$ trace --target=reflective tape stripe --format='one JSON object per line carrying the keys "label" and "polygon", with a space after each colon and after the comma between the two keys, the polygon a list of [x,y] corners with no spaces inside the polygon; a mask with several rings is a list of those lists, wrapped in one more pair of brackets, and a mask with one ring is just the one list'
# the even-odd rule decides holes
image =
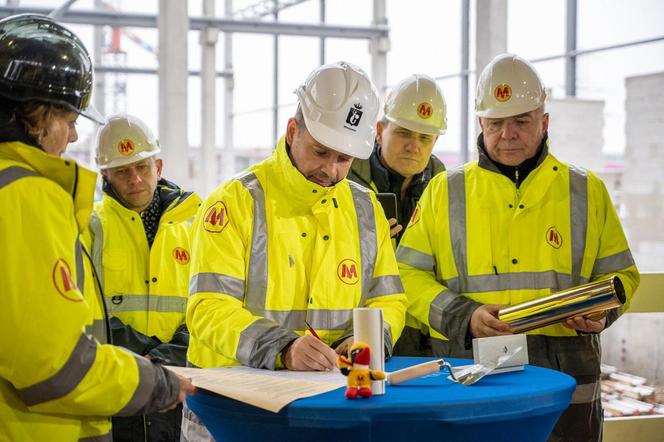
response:
{"label": "reflective tape stripe", "polygon": [[93,237],[91,254],[94,267],[103,290],[104,283],[103,272],[103,230],[100,219],[96,211],[93,211],[89,223],[89,228]]}
{"label": "reflective tape stripe", "polygon": [[383,325],[384,327],[384,344],[386,352],[386,357],[391,357],[393,352],[393,342],[391,332],[391,327],[389,323],[385,321]]}
{"label": "reflective tape stripe", "polygon": [[261,309],[257,311],[252,311],[253,315],[262,316],[281,325],[285,328],[292,330],[306,330],[305,319],[315,330],[346,330],[351,328],[352,322],[352,309],[310,309],[298,310],[294,309],[290,310],[269,310]]}
{"label": "reflective tape stripe", "polygon": [[[142,312],[144,311],[169,313],[167,312],[178,313],[184,313],[186,309],[186,305],[187,299],[180,296],[174,296],[150,294],[140,295],[122,294],[120,295],[107,295],[106,300],[107,307],[111,313],[126,312]],[[118,297],[121,297],[120,302],[114,304],[113,299]]]}
{"label": "reflective tape stripe", "polygon": [[590,403],[600,398],[601,389],[598,381],[594,383],[583,384],[577,385],[573,393],[571,401],[572,404],[577,404]]}
{"label": "reflective tape stripe", "polygon": [[252,312],[256,309],[263,309],[266,304],[268,272],[267,268],[268,254],[267,245],[268,247],[267,216],[265,206],[265,195],[261,184],[255,174],[248,172],[237,178],[249,192],[253,200],[253,225],[251,247],[246,285],[246,306]]}
{"label": "reflective tape stripe", "polygon": [[107,343],[106,325],[106,321],[102,319],[103,320],[94,319],[93,323],[85,326],[85,333],[90,336],[94,337],[96,339],[101,343]]}
{"label": "reflective tape stripe", "polygon": [[148,359],[132,353],[137,364],[139,377],[137,387],[128,403],[116,414],[120,416],[129,416],[137,414],[145,405],[152,396],[155,388],[157,378],[153,370],[160,370],[162,367],[155,365]]}
{"label": "reflective tape stripe", "polygon": [[284,335],[283,328],[266,318],[261,318],[251,324],[243,330],[240,335],[240,344],[235,355],[238,361],[244,365],[256,368],[274,368],[276,356],[287,343],[298,337],[295,333]]}
{"label": "reflective tape stripe", "polygon": [[244,299],[245,282],[241,279],[231,276],[218,273],[213,273],[200,273],[193,276],[190,281],[189,294],[193,295],[197,293],[206,292],[224,294],[229,295],[241,301]]}
{"label": "reflective tape stripe", "polygon": [[[352,309],[309,309],[311,310],[294,311],[297,318],[294,317],[292,322],[288,323],[288,328],[295,330],[302,330],[305,328],[304,323],[305,318],[315,330],[343,330],[350,329],[352,322]],[[265,313],[267,317],[274,317],[275,312],[270,311]]]}
{"label": "reflective tape stripe", "polygon": [[448,171],[448,190],[449,224],[450,236],[455,264],[460,280],[459,292],[466,292],[466,279],[468,275],[467,262],[467,225],[465,186],[465,176],[463,166],[460,166]]}
{"label": "reflective tape stripe", "polygon": [[21,178],[35,176],[40,176],[35,172],[21,167],[13,166],[0,171],[0,189]]}
{"label": "reflective tape stripe", "polygon": [[368,190],[354,182],[348,181],[349,186],[352,194],[358,225],[359,239],[361,254],[362,284],[362,292],[360,306],[366,305],[366,300],[375,296],[371,293],[373,276],[377,255],[377,239],[375,217],[373,204]]}
{"label": "reflective tape stripe", "polygon": [[375,278],[371,280],[367,298],[368,299],[394,294],[404,293],[404,289],[400,277],[396,275],[387,275]]}
{"label": "reflective tape stripe", "polygon": [[429,314],[429,323],[434,330],[440,330],[441,324],[443,323],[444,313],[447,306],[453,301],[456,296],[462,296],[450,290],[443,290],[435,297],[431,304]]}
{"label": "reflective tape stripe", "polygon": [[569,165],[570,194],[570,216],[571,236],[572,270],[572,279],[569,286],[558,286],[557,289],[562,289],[581,284],[581,275],[583,259],[585,249],[588,220],[587,176],[586,171],[582,169]]}
{"label": "reflective tape stripe", "polygon": [[99,435],[87,437],[80,438],[78,442],[109,442],[113,441],[112,434],[109,430],[109,433],[103,435]]}
{"label": "reflective tape stripe", "polygon": [[592,276],[594,277],[616,272],[627,268],[635,264],[631,251],[628,249],[616,254],[602,258],[596,260],[592,271]]}
{"label": "reflective tape stripe", "polygon": [[433,272],[435,268],[435,261],[433,256],[408,247],[401,245],[397,248],[396,255],[398,261],[420,270]]}
{"label": "reflective tape stripe", "polygon": [[[460,293],[476,293],[491,292],[507,290],[534,290],[561,287],[571,287],[572,282],[572,275],[563,273],[551,270],[540,272],[519,272],[499,274],[475,275],[466,277],[466,284],[462,287],[459,278],[453,278],[443,281],[443,284],[451,290]],[[588,282],[588,278],[579,277],[579,283]]]}
{"label": "reflective tape stripe", "polygon": [[[254,173],[248,172],[241,175],[238,179],[249,192],[253,201],[253,217],[252,238],[247,275],[245,300],[246,308],[256,315],[263,315],[266,304],[267,292],[267,264],[268,258],[267,215],[265,205],[265,194],[260,182]],[[281,349],[273,349],[270,344],[275,344],[268,339],[277,340],[283,335],[283,331],[269,319],[259,319],[243,330],[240,335],[236,352],[236,357],[242,364],[254,367],[273,367],[276,355]]]}
{"label": "reflective tape stripe", "polygon": [[81,334],[76,344],[69,357],[60,370],[49,378],[28,387],[17,389],[17,393],[24,403],[28,406],[33,406],[42,403],[58,399],[68,394],[76,388],[87,374],[95,361],[97,348],[96,342],[85,334]]}
{"label": "reflective tape stripe", "polygon": [[83,263],[83,258],[82,245],[79,238],[77,238],[74,245],[75,253],[76,276],[77,286],[82,294],[84,290],[85,274]]}

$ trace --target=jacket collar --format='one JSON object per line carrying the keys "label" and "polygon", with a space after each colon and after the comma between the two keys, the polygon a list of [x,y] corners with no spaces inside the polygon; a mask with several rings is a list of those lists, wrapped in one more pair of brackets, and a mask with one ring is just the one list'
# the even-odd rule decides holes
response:
{"label": "jacket collar", "polygon": [[33,146],[17,141],[5,143],[0,149],[0,158],[15,162],[20,166],[34,171],[41,176],[54,182],[72,197],[76,219],[80,232],[84,231],[87,227],[92,210],[97,174],[90,170],[77,164],[75,160],[52,156]]}
{"label": "jacket collar", "polygon": [[345,178],[333,186],[329,187],[323,187],[307,179],[293,164],[288,152],[290,148],[287,144],[284,136],[282,136],[277,145],[273,158],[276,163],[276,170],[273,170],[274,176],[263,185],[267,187],[271,183],[283,183],[283,188],[289,197],[302,203],[312,205],[325,196],[336,193],[336,189],[346,182]]}
{"label": "jacket collar", "polygon": [[478,165],[483,168],[503,175],[510,179],[511,181],[516,182],[516,172],[519,171],[517,187],[531,172],[539,167],[547,156],[549,148],[548,144],[548,133],[545,133],[536,153],[533,157],[528,159],[516,166],[510,166],[502,164],[491,159],[488,154],[485,147],[483,137],[483,133],[480,133],[477,140],[478,152]]}
{"label": "jacket collar", "polygon": [[[402,184],[405,178],[400,174],[392,169],[383,162],[381,155],[382,146],[376,142],[370,159],[371,177],[379,189],[388,189],[400,196]],[[417,186],[424,182],[428,182],[432,177],[432,171],[434,164],[434,157],[432,154],[423,171],[413,176],[407,188],[412,188]]]}
{"label": "jacket collar", "polygon": [[[200,198],[192,192],[185,191],[176,184],[161,177],[157,184],[157,191],[159,195],[160,207],[162,216],[171,211],[180,212],[180,210],[174,210],[182,206],[187,213],[196,209],[189,207],[192,203],[196,208],[200,202]],[[103,185],[104,199],[111,200],[119,206],[126,210],[131,210],[126,208],[111,185],[103,178]],[[174,212],[173,216],[178,216]]]}

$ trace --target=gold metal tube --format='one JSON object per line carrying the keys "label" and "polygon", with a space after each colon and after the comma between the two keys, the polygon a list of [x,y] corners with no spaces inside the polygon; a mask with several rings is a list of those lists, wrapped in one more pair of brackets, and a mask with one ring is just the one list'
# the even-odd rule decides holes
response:
{"label": "gold metal tube", "polygon": [[499,311],[499,319],[510,324],[515,333],[525,332],[563,321],[569,318],[580,315],[597,319],[601,318],[608,310],[622,306],[626,300],[623,285],[618,277],[614,276],[608,279],[593,282],[563,290],[546,297],[504,308]]}

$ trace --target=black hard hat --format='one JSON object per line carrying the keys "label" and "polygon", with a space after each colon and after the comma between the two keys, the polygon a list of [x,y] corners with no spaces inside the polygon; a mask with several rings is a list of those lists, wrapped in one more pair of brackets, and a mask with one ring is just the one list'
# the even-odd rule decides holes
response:
{"label": "black hard hat", "polygon": [[34,100],[52,103],[78,113],[96,122],[103,123],[103,118],[90,104],[93,82],[93,69],[91,59],[81,40],[72,32],[49,17],[32,14],[22,14],[9,17],[0,21],[0,95],[16,102],[21,102]]}

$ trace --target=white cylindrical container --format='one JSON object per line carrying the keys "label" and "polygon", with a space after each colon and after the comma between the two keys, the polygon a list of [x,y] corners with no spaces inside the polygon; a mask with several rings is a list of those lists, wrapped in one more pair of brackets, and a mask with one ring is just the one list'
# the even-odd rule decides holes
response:
{"label": "white cylindrical container", "polygon": [[[384,372],[384,363],[385,359],[384,340],[383,313],[382,309],[378,308],[354,308],[353,314],[354,342],[365,342],[370,346],[371,352],[370,369]],[[377,395],[385,394],[385,380],[372,381],[372,394]]]}

